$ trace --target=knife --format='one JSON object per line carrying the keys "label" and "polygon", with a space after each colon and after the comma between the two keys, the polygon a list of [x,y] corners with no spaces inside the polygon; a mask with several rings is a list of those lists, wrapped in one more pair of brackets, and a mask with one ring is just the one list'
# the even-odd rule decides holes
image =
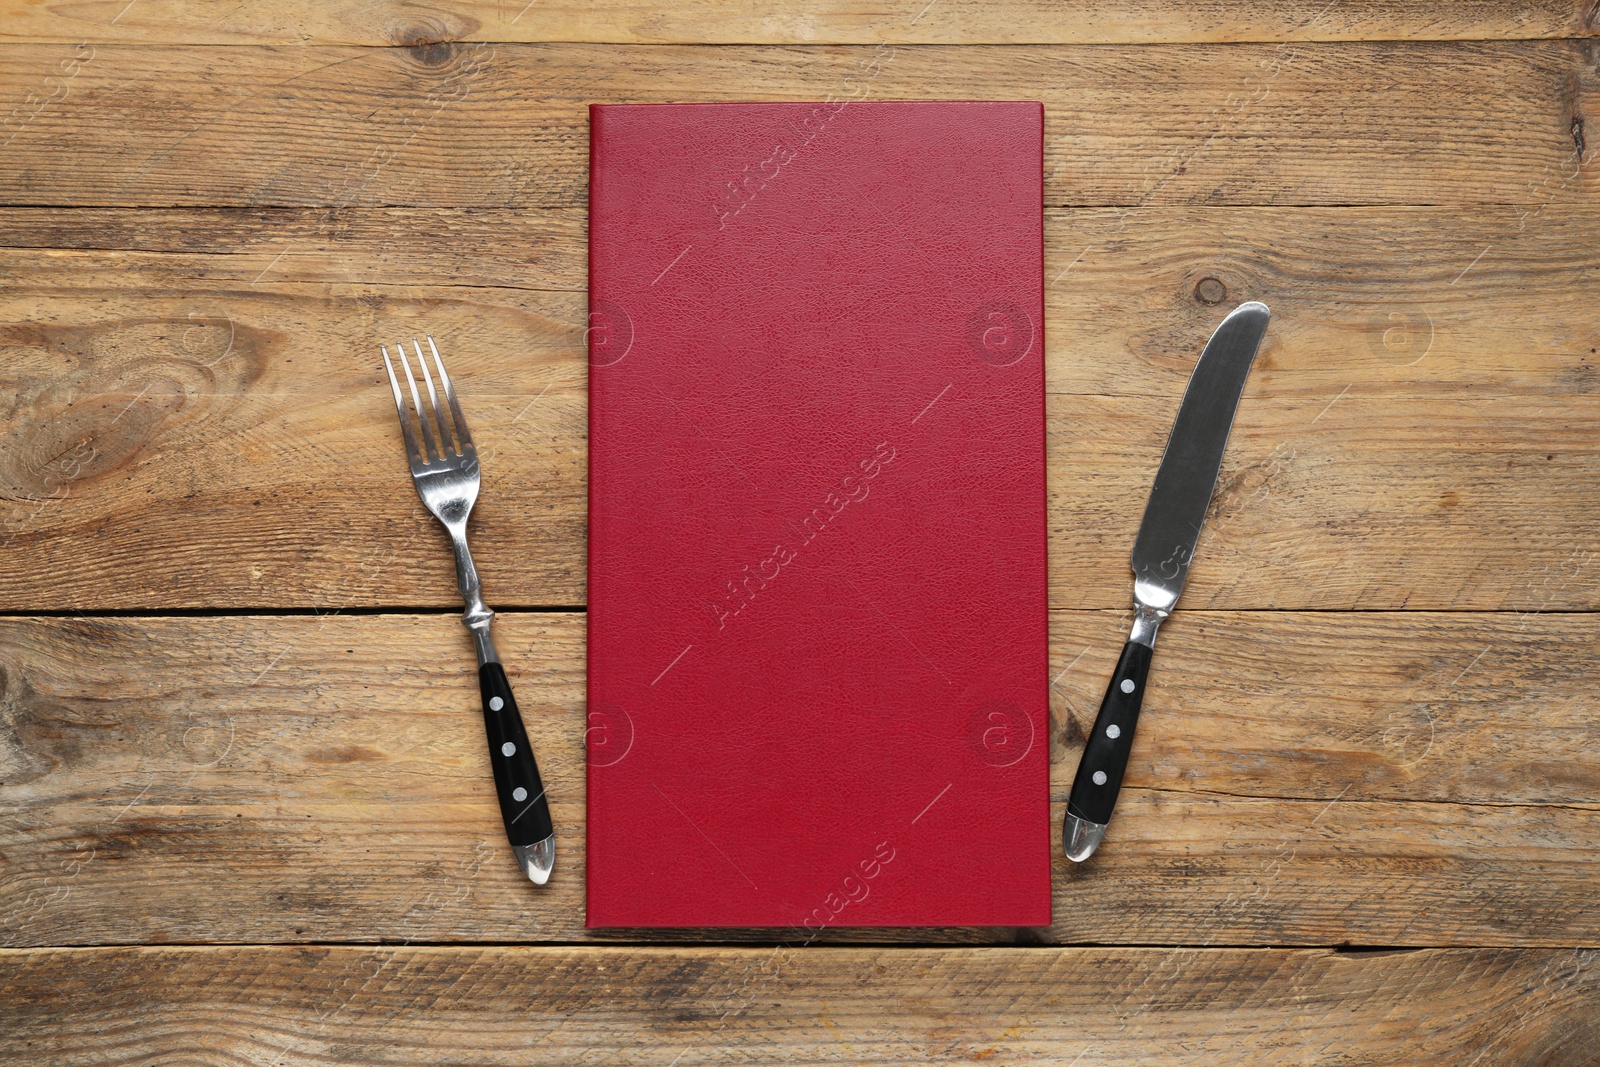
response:
{"label": "knife", "polygon": [[1149,497],[1130,561],[1134,575],[1134,622],[1079,763],[1064,821],[1063,842],[1067,858],[1079,863],[1091,855],[1104,837],[1122,782],[1142,701],[1157,631],[1178,601],[1214,490],[1237,405],[1270,316],[1267,305],[1248,301],[1229,314],[1211,335],[1189,380]]}

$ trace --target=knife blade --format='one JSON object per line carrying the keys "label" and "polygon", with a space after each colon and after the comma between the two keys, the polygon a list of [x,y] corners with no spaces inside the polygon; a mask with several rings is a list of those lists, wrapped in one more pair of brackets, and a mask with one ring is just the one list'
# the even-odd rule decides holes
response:
{"label": "knife blade", "polygon": [[1247,301],[1228,315],[1212,334],[1191,375],[1152,487],[1132,555],[1135,615],[1133,625],[1080,760],[1064,821],[1063,842],[1067,857],[1079,863],[1092,855],[1104,836],[1120,789],[1143,697],[1157,632],[1181,594],[1215,486],[1237,406],[1271,314],[1265,304]]}

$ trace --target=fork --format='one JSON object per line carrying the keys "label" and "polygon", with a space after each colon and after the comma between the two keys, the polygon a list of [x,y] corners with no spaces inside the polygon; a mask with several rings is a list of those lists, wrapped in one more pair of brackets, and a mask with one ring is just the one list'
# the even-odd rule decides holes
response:
{"label": "fork", "polygon": [[427,338],[447,407],[441,407],[433,377],[418,340],[412,339],[429,402],[425,409],[402,341],[396,345],[412,401],[409,408],[386,345],[379,345],[393,390],[414,484],[425,506],[448,530],[453,546],[460,592],[466,604],[463,621],[472,636],[479,664],[479,681],[491,762],[502,817],[513,852],[527,876],[536,884],[545,885],[554,867],[554,836],[545,791],[517,706],[491,635],[492,613],[482,598],[479,578],[466,540],[468,517],[480,490],[480,471],[476,451],[454,389],[431,336]]}

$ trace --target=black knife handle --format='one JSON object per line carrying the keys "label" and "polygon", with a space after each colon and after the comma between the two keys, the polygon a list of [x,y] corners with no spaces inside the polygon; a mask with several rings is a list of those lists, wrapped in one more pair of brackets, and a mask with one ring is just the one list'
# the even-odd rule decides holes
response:
{"label": "black knife handle", "polygon": [[510,843],[519,846],[533,844],[552,836],[553,828],[542,780],[505,672],[500,662],[489,662],[480,666],[479,676],[485,724],[494,778],[503,819]]}
{"label": "black knife handle", "polygon": [[1068,803],[1068,812],[1078,818],[1102,825],[1109,823],[1125,771],[1141,707],[1153,651],[1150,646],[1130,641],[1125,646],[1103,700],[1080,761]]}

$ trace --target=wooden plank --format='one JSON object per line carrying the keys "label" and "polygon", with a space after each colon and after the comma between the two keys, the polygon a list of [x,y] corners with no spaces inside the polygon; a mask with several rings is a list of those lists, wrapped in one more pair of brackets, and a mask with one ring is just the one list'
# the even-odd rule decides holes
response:
{"label": "wooden plank", "polygon": [[1365,953],[1297,950],[751,948],[385,948],[244,947],[64,950],[0,952],[0,998],[10,1005],[0,1053],[17,1066],[153,1062],[323,1064],[565,1064],[593,1058],[616,1064],[794,1063],[1026,1062],[1169,1065],[1214,1062],[1301,1062],[1455,1067],[1475,1063],[1584,1063],[1600,1034],[1593,1005],[1600,986],[1594,950],[1477,950]]}
{"label": "wooden plank", "polygon": [[[1356,399],[1366,394],[1585,393],[1595,389],[1594,340],[1600,317],[1572,279],[1600,269],[1600,222],[1576,187],[1553,184],[1541,199],[1519,207],[1277,208],[1174,207],[1051,209],[1045,213],[1049,388],[1054,392],[1180,396],[1201,337],[1229,305],[1243,299],[1268,300],[1277,316],[1251,381],[1252,396],[1329,398],[1349,386]],[[189,290],[221,317],[234,290],[242,288],[289,298],[327,295],[332,287],[480,287],[586,293],[586,212],[580,209],[98,209],[0,208],[0,278],[17,291],[120,288]],[[294,316],[312,322],[325,304],[313,299]],[[53,299],[87,300],[64,292]]]}
{"label": "wooden plank", "polygon": [[682,43],[874,44],[880,41],[939,44],[1108,43],[1524,38],[1594,34],[1594,11],[1579,0],[1543,0],[1516,4],[1501,0],[1460,0],[1446,5],[1420,0],[1351,0],[1333,5],[1320,0],[1282,0],[1269,4],[1222,0],[1199,6],[1164,0],[1108,0],[1064,6],[1037,0],[984,3],[977,0],[864,4],[830,0],[808,4],[802,12],[778,2],[733,3],[728,0],[682,0],[669,6],[622,0],[582,3],[577,0],[449,0],[422,8],[401,3],[315,3],[253,0],[219,12],[187,0],[106,0],[45,4],[6,0],[0,6],[1,41],[175,44],[328,44],[405,45],[439,41]]}
{"label": "wooden plank", "polygon": [[[487,463],[475,534],[491,597],[504,606],[583,603],[585,483],[584,247],[580,212],[65,211],[0,211],[0,385],[11,396],[0,459],[0,605],[9,610],[454,605],[455,593],[444,543],[407,488],[385,382],[370,356],[376,341],[425,328],[446,339]],[[1594,608],[1597,586],[1578,576],[1600,535],[1594,307],[1569,282],[1596,265],[1600,226],[1592,212],[1560,200],[1543,209],[1149,209],[1052,212],[1047,224],[1052,596],[1058,607],[1119,608],[1127,604],[1126,553],[1197,347],[1224,307],[1201,299],[1265,298],[1278,313],[1240,415],[1186,606],[1566,610]]]}
{"label": "wooden plank", "polygon": [[229,293],[175,289],[101,293],[77,304],[36,293],[7,308],[4,347],[26,359],[0,370],[14,391],[4,453],[4,602],[16,608],[270,605],[332,609],[387,604],[457,605],[449,544],[413,491],[377,343],[431,330],[444,341],[485,468],[483,494],[473,513],[473,544],[487,593],[498,605],[582,604],[584,595],[586,438],[585,364],[577,352],[583,319],[582,296],[505,290],[417,291],[392,295],[356,288],[306,298],[242,289]]}
{"label": "wooden plank", "polygon": [[586,197],[588,101],[769,100],[797,101],[925,98],[1038,99],[1046,103],[1046,197],[1055,205],[1531,203],[1557,180],[1593,192],[1584,122],[1596,110],[1597,74],[1583,41],[1197,46],[765,46],[432,45],[415,49],[8,45],[0,69],[0,101],[10,102],[0,203],[93,206],[581,206]]}
{"label": "wooden plank", "polygon": [[[0,777],[7,877],[0,881],[0,934],[7,946],[288,941],[616,941],[641,933],[583,929],[583,621],[580,615],[509,613],[498,627],[559,826],[557,875],[536,891],[510,861],[491,796],[468,639],[449,615],[0,619]],[[826,930],[828,940],[1246,945],[1566,945],[1595,943],[1600,916],[1590,905],[1600,869],[1600,761],[1593,693],[1600,690],[1600,616],[1583,615],[1185,612],[1164,629],[1127,788],[1107,842],[1086,866],[1056,858],[1054,927],[1037,930]],[[1055,825],[1126,623],[1126,612],[1054,613],[1051,750]],[[770,940],[783,931],[651,931],[652,939]]]}
{"label": "wooden plank", "polygon": [[[453,606],[456,598],[446,541],[409,490],[382,373],[347,364],[324,375],[279,359],[241,394],[246,375],[259,370],[246,346],[211,372],[228,392],[206,393],[207,377],[182,361],[93,364],[29,395],[29,418],[12,439],[7,543],[0,553],[0,601],[8,610],[248,607]],[[1595,490],[1600,411],[1520,397],[1431,401],[1424,418],[1411,398],[1312,401],[1262,399],[1243,408],[1186,598],[1188,607],[1586,610],[1596,602],[1595,583],[1581,579],[1596,544]],[[472,396],[471,415],[490,474],[475,519],[475,545],[491,598],[502,605],[577,605],[584,598],[584,401],[573,368],[548,364],[534,372],[544,384]],[[1050,397],[1051,597],[1061,607],[1114,607],[1128,602],[1126,557],[1172,415],[1173,401],[1144,397]],[[119,339],[177,345],[185,335],[156,324]],[[477,322],[476,331],[543,324],[513,310]],[[411,307],[388,321],[437,323],[436,307]],[[355,322],[329,361],[366,347]],[[470,326],[457,335],[460,350],[476,351]],[[461,381],[493,382],[470,364]],[[508,358],[541,358],[501,343]],[[395,314],[392,301],[369,309]]]}
{"label": "wooden plank", "polygon": [[[1520,398],[1438,400],[1357,398],[1261,402],[1241,408],[1184,598],[1186,608],[1220,608],[1588,610],[1596,603],[1593,583],[1580,580],[1596,559],[1597,518],[1585,503],[1594,499],[1600,417],[1587,417],[1579,405]],[[1104,398],[1050,404],[1051,602],[1060,607],[1111,607],[1126,595],[1124,566],[1166,437],[1174,405]]]}

